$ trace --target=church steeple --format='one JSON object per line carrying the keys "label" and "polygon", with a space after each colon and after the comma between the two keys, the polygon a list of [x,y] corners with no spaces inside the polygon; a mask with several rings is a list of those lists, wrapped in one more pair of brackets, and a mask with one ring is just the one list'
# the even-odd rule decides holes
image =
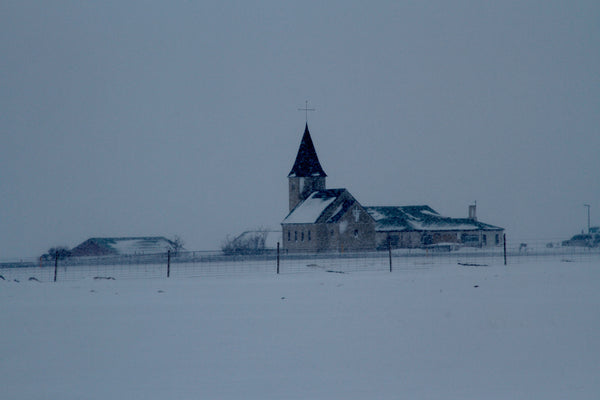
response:
{"label": "church steeple", "polygon": [[305,129],[300,145],[295,162],[288,176],[289,184],[289,210],[291,211],[298,204],[307,198],[313,192],[319,190],[324,190],[326,187],[325,183],[326,175],[318,159],[310,134],[307,123]]}
{"label": "church steeple", "polygon": [[306,123],[305,129],[295,162],[292,169],[287,177],[325,177],[327,176],[321,166],[313,144],[307,124]]}

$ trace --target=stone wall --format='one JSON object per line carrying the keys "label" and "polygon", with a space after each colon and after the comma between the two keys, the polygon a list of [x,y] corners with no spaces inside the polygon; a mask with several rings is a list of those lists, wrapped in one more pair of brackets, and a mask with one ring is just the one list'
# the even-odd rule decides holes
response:
{"label": "stone wall", "polygon": [[283,238],[283,249],[291,252],[300,251],[314,252],[327,251],[333,251],[342,252],[346,251],[375,250],[375,225],[373,221],[360,205],[355,204],[348,210],[340,220],[334,223],[304,224],[282,224]]}
{"label": "stone wall", "polygon": [[386,249],[388,245],[388,237],[391,242],[392,248],[416,248],[428,245],[433,245],[443,243],[456,243],[464,246],[477,247],[491,247],[503,245],[503,230],[493,231],[474,230],[468,231],[454,230],[452,231],[389,231],[391,232],[381,231],[376,233],[376,245],[378,249]]}
{"label": "stone wall", "polygon": [[293,210],[294,207],[307,198],[312,192],[326,189],[326,177],[288,177],[289,193],[289,211]]}

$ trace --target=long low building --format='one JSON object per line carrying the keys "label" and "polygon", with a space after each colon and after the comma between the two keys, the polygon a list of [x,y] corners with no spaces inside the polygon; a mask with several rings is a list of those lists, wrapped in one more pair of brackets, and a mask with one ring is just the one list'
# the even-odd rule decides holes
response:
{"label": "long low building", "polygon": [[474,207],[470,206],[471,218],[455,218],[445,217],[441,215],[427,205],[419,206],[381,207],[366,207],[367,212],[375,221],[376,240],[378,248],[387,247],[388,240],[393,248],[408,248],[423,247],[441,244],[460,244],[466,246],[484,247],[501,245],[503,238],[503,229],[499,227],[477,221],[474,212]]}
{"label": "long low building", "polygon": [[176,243],[163,237],[118,237],[114,238],[91,238],[78,245],[71,250],[71,256],[95,256],[118,255],[136,255],[165,253],[170,250],[174,250],[177,248]]}
{"label": "long low building", "polygon": [[282,223],[282,238],[283,248],[288,251],[360,251],[387,248],[413,248],[434,246],[444,244],[478,247],[499,246],[503,244],[503,228],[477,221],[475,205],[469,205],[468,218],[452,218],[443,216],[427,205],[407,206],[384,206],[366,207],[362,205],[345,189],[326,189],[326,175],[319,162],[307,124],[295,162],[288,176],[289,186],[289,213]]}

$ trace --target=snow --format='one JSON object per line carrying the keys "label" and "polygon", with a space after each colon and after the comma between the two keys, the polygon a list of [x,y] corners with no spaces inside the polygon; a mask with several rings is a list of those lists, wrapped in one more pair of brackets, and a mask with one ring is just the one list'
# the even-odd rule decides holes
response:
{"label": "snow", "polygon": [[138,254],[142,253],[151,254],[165,252],[170,249],[170,244],[165,240],[161,238],[132,238],[130,239],[114,239],[116,240],[109,245],[119,254]]}
{"label": "snow", "polygon": [[369,207],[368,209],[367,207],[367,211],[375,221],[379,221],[379,220],[387,218],[385,215],[377,211],[373,208]]}
{"label": "snow", "polygon": [[[117,251],[117,254],[135,254],[140,252],[140,244],[141,240],[137,239],[131,239],[127,240],[119,240],[110,246]],[[155,251],[158,252],[160,251]]]}
{"label": "snow", "polygon": [[346,221],[341,221],[339,225],[339,232],[340,234],[344,234],[347,229],[348,225],[348,222]]}
{"label": "snow", "polygon": [[[421,208],[421,209],[412,212],[410,207],[381,207],[384,209],[394,209],[390,216],[377,210],[378,207],[366,207],[367,211],[377,223],[376,231],[404,231],[411,230],[424,231],[428,230],[433,231],[478,231],[484,229],[481,224],[466,222],[461,224],[457,221],[461,219],[449,218],[444,218],[436,212]],[[423,218],[424,215],[428,216],[439,217],[432,220],[428,218]],[[487,226],[491,229],[495,229],[495,227]]]}
{"label": "snow", "polygon": [[423,209],[424,210],[420,210],[420,213],[423,214],[439,217],[441,215],[439,214],[438,213]]}
{"label": "snow", "polygon": [[102,281],[90,280],[50,283],[0,281],[0,302],[3,306],[0,328],[0,385],[5,399],[163,399],[167,398],[260,399],[517,399],[593,399],[599,394],[600,314],[600,266],[598,261],[537,261],[533,256],[530,261],[511,266],[470,267],[448,264],[389,272],[377,271],[336,274],[315,267],[305,274],[259,274],[243,276]]}
{"label": "snow", "polygon": [[287,216],[283,223],[315,223],[324,210],[333,202],[338,198],[334,196],[328,197],[315,197],[321,192],[315,192],[296,207],[291,214]]}

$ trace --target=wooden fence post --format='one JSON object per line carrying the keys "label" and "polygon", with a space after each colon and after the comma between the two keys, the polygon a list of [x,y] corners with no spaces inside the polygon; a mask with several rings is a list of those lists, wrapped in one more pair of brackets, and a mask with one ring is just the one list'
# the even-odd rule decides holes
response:
{"label": "wooden fence post", "polygon": [[391,244],[391,240],[392,239],[388,238],[388,244],[389,262],[389,271],[392,272],[392,261]]}
{"label": "wooden fence post", "polygon": [[507,261],[506,246],[506,234],[503,234],[503,238],[504,254],[504,263],[505,267],[507,265]]}
{"label": "wooden fence post", "polygon": [[168,250],[167,255],[167,276],[169,279],[170,275],[170,264],[171,252],[172,251]]}
{"label": "wooden fence post", "polygon": [[55,256],[55,261],[54,278],[54,282],[56,282],[57,278],[57,274],[58,258],[59,256],[58,251],[56,251]]}

